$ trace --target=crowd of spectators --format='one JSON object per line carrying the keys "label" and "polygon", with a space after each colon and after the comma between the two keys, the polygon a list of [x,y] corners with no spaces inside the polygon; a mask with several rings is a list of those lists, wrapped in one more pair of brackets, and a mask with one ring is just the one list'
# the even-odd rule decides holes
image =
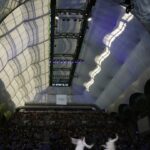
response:
{"label": "crowd of spectators", "polygon": [[141,146],[132,139],[126,126],[120,122],[114,117],[104,112],[90,111],[86,112],[86,111],[31,111],[26,111],[24,112],[16,112],[10,120],[3,125],[0,129],[0,149],[13,150],[74,150],[76,146],[72,144],[70,139],[71,137],[78,138],[85,137],[87,144],[94,144],[91,150],[101,150],[105,149],[100,145],[104,145],[107,141],[109,137],[114,138],[117,133],[119,138],[116,144],[117,150],[141,150]]}

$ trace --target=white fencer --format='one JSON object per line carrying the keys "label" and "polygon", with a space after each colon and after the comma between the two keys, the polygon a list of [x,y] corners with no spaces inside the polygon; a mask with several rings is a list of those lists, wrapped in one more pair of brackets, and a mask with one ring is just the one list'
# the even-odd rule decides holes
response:
{"label": "white fencer", "polygon": [[105,145],[101,145],[106,149],[103,150],[116,150],[115,142],[118,140],[118,135],[115,136],[117,137],[113,139],[109,138]]}
{"label": "white fencer", "polygon": [[84,146],[85,147],[89,149],[91,149],[92,148],[94,144],[90,145],[87,145],[85,141],[85,137],[84,137],[81,139],[71,138],[72,145],[73,144],[77,145],[76,146],[75,150],[84,150]]}

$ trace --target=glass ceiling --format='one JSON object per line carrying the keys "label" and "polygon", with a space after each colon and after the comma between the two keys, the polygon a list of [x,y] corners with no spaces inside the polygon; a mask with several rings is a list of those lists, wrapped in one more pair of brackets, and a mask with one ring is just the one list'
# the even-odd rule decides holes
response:
{"label": "glass ceiling", "polygon": [[27,0],[0,0],[0,22],[6,17],[8,17],[6,16],[10,14],[8,13],[11,13],[14,9],[18,7],[26,1],[29,1]]}
{"label": "glass ceiling", "polygon": [[[37,1],[29,1],[17,8],[11,13],[1,22],[0,29],[0,51],[1,49],[0,58],[0,78],[3,82],[7,91],[9,91],[12,100],[16,106],[22,106],[26,102],[33,101],[35,96],[42,91],[48,87],[49,81],[48,77],[49,75],[49,36],[48,32],[50,27],[50,19],[49,15],[50,5],[50,0],[39,0]],[[5,5],[12,10],[17,4],[16,0],[3,3]],[[1,12],[5,15],[7,12],[5,7]]]}

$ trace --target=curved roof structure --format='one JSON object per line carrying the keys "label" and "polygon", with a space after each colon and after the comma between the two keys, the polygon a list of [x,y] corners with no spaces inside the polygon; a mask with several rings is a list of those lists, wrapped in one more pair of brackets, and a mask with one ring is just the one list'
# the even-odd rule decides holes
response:
{"label": "curved roof structure", "polygon": [[0,12],[1,16],[0,31],[0,85],[9,93],[9,97],[16,106],[22,106],[26,103],[31,102],[43,102],[56,103],[56,94],[63,94],[68,95],[68,103],[90,103],[95,104],[102,108],[115,111],[120,103],[128,103],[131,92],[142,92],[145,83],[150,77],[150,33],[150,11],[149,13],[150,2],[147,0],[142,1],[138,0],[132,0],[134,7],[131,13],[126,13],[125,8],[120,5],[120,0],[97,0],[95,4],[88,0],[56,0],[56,4],[49,0],[21,0],[23,1],[9,0],[5,1],[1,0],[0,3],[2,8]]}

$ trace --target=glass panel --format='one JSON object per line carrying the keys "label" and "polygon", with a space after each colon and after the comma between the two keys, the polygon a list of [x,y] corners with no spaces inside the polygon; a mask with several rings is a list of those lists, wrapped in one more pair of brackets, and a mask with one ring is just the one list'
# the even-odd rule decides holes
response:
{"label": "glass panel", "polygon": [[56,18],[56,34],[57,32],[60,33],[79,33],[81,29],[81,25],[83,20],[82,17],[82,16],[83,15],[74,13],[68,12],[70,13],[62,13],[64,12],[56,14],[58,18],[57,20]]}
{"label": "glass panel", "polygon": [[77,44],[77,40],[75,39],[56,39],[55,42],[54,54],[74,54]]}
{"label": "glass panel", "polygon": [[53,75],[56,76],[69,76],[70,72],[68,71],[53,71]]}

